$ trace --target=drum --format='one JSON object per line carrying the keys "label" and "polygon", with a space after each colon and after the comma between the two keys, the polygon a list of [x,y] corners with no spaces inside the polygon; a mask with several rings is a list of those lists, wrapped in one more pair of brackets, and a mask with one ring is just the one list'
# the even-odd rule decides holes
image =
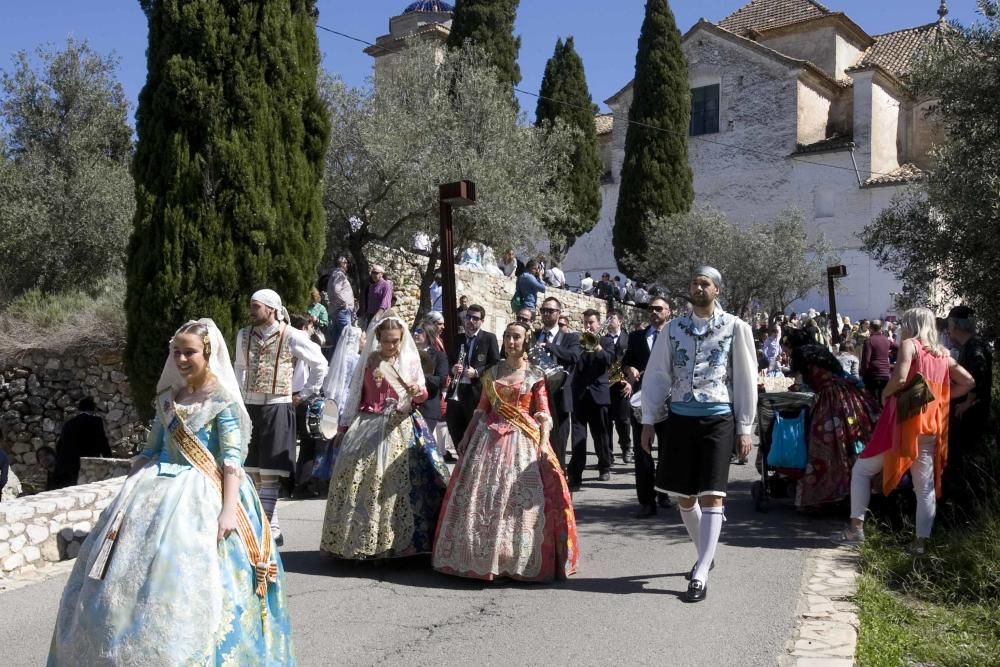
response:
{"label": "drum", "polygon": [[313,438],[324,438],[321,427],[325,401],[322,397],[315,397],[309,400],[306,412],[306,432]]}
{"label": "drum", "polygon": [[332,399],[328,398],[323,401],[322,417],[321,415],[319,428],[323,438],[329,440],[334,438],[337,434],[339,423],[339,417],[340,409],[338,403]]}
{"label": "drum", "polygon": [[642,423],[642,406],[641,389],[634,392],[629,399],[630,406],[634,417],[637,422]]}

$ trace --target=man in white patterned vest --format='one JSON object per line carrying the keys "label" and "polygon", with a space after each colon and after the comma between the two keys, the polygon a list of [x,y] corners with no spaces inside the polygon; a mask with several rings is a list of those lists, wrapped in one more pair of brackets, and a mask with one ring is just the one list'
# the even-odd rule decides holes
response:
{"label": "man in white patterned vest", "polygon": [[716,301],[723,285],[721,274],[713,267],[699,267],[689,283],[689,298],[693,310],[668,322],[666,336],[660,335],[651,352],[642,385],[642,448],[649,453],[655,432],[654,426],[669,416],[662,441],[655,489],[677,498],[683,522],[697,550],[698,558],[690,573],[686,601],[695,602],[705,599],[709,572],[712,567],[724,517],[723,504],[727,489],[730,455],[736,438],[741,459],[749,455],[757,398],[757,366],[756,351],[750,326],[739,318],[723,311]]}
{"label": "man in white patterned vest", "polygon": [[252,476],[278,546],[284,542],[277,519],[276,506],[279,493],[279,478],[290,476],[294,470],[296,435],[295,401],[292,395],[292,377],[296,360],[308,368],[308,377],[300,395],[306,397],[319,393],[327,371],[327,362],[318,347],[312,344],[307,334],[290,326],[288,315],[278,294],[272,290],[266,289],[254,293],[250,300],[249,317],[252,325],[238,331],[234,353],[234,368],[253,427],[244,469]]}

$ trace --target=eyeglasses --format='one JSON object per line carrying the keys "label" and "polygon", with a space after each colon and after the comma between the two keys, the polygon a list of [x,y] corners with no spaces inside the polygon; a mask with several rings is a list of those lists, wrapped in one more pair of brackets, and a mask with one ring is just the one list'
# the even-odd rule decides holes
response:
{"label": "eyeglasses", "polygon": [[560,309],[556,308],[550,308],[544,307],[539,310],[544,314],[560,313]]}
{"label": "eyeglasses", "polygon": [[531,322],[532,324],[532,318],[520,316],[516,317],[517,322],[530,324]]}
{"label": "eyeglasses", "polygon": [[478,315],[469,313],[465,316],[467,320],[474,321],[480,321],[482,318]]}
{"label": "eyeglasses", "polygon": [[414,334],[422,334],[424,333],[424,329],[422,328],[418,328],[413,331]]}
{"label": "eyeglasses", "polygon": [[650,309],[652,311],[658,313],[666,311],[668,309],[664,306],[651,306]]}

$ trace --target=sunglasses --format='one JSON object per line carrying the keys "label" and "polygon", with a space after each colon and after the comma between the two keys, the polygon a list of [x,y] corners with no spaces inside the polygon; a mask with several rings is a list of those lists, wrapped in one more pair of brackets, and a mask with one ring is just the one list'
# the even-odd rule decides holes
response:
{"label": "sunglasses", "polygon": [[666,307],[662,306],[652,306],[651,305],[650,310],[658,313],[666,311]]}
{"label": "sunglasses", "polygon": [[521,323],[526,323],[530,324],[532,321],[532,319],[527,317],[517,316],[517,321]]}
{"label": "sunglasses", "polygon": [[424,329],[422,328],[418,328],[413,331],[414,334],[422,334],[424,333]]}
{"label": "sunglasses", "polygon": [[482,319],[479,315],[471,314],[467,314],[465,319],[472,321],[478,321]]}
{"label": "sunglasses", "polygon": [[544,307],[540,309],[542,313],[546,314],[559,313],[561,309],[555,308],[550,308]]}

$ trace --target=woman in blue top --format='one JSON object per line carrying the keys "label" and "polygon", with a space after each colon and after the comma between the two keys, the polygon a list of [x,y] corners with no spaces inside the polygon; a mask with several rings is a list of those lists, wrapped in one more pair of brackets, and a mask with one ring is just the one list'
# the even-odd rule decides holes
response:
{"label": "woman in blue top", "polygon": [[157,386],[156,415],[149,439],[118,496],[104,512],[82,547],[63,594],[48,658],[48,665],[140,664],[145,665],[294,665],[282,566],[255,488],[243,469],[251,428],[223,337],[211,319],[188,322],[175,333],[166,365]]}
{"label": "woman in blue top", "polygon": [[519,301],[519,305],[514,308],[515,312],[518,308],[529,308],[533,310],[536,308],[537,298],[537,293],[546,291],[545,283],[541,280],[542,274],[542,270],[537,260],[530,260],[527,265],[525,272],[520,275],[517,280],[515,294],[515,301]]}

